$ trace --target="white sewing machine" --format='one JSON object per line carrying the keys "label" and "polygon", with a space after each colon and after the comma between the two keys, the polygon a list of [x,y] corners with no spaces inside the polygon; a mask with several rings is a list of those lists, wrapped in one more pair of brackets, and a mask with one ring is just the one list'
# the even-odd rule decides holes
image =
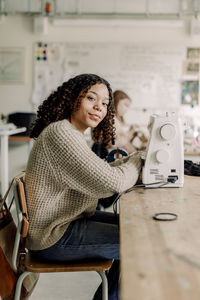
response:
{"label": "white sewing machine", "polygon": [[182,187],[184,182],[184,157],[183,136],[183,132],[181,119],[174,114],[176,113],[167,113],[164,115],[152,115],[150,121],[150,137],[149,142],[147,148],[146,157],[144,161],[144,165],[142,171],[142,180],[143,184],[148,184],[148,186],[158,186],[158,183],[161,182],[160,186],[162,186],[162,182],[167,182],[167,184],[162,187]]}

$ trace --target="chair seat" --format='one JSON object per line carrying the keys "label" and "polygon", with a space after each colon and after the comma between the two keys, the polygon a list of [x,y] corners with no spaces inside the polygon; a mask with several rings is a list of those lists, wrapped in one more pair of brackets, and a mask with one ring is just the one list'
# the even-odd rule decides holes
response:
{"label": "chair seat", "polygon": [[113,261],[112,259],[86,259],[73,262],[65,262],[67,263],[59,262],[45,262],[40,260],[36,260],[30,253],[27,253],[25,260],[25,269],[30,272],[37,273],[43,273],[64,272],[68,272],[89,271],[105,271],[110,269],[112,265]]}

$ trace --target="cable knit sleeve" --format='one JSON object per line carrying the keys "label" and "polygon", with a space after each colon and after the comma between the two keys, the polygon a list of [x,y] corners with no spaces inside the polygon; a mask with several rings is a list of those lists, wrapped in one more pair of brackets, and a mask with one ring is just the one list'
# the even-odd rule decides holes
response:
{"label": "cable knit sleeve", "polygon": [[44,135],[43,147],[45,152],[45,156],[57,179],[61,183],[71,187],[71,188],[89,196],[99,198],[109,196],[115,193],[121,192],[129,188],[135,184],[138,178],[141,167],[141,160],[139,155],[135,154],[125,158],[119,165],[111,165],[101,159],[93,153],[87,144],[82,133],[77,130],[66,120],[65,122],[56,122],[53,126],[49,126]]}

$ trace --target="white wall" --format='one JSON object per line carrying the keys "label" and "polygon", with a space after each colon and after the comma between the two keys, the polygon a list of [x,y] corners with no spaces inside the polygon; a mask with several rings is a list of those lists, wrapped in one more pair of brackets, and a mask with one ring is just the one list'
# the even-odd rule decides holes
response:
{"label": "white wall", "polygon": [[183,22],[183,26],[172,25],[173,21],[144,21],[139,20],[134,22],[132,26],[128,25],[105,26],[54,26],[50,21],[48,25],[48,35],[33,34],[33,17],[29,16],[22,16],[18,15],[5,17],[0,22],[0,47],[25,47],[25,81],[23,85],[0,85],[1,105],[0,112],[6,114],[16,110],[30,111],[32,107],[30,101],[32,89],[32,65],[33,43],[39,41],[54,41],[61,42],[63,41],[70,42],[78,41],[89,42],[93,41],[98,42],[136,42],[140,44],[158,45],[171,44],[183,45],[183,47],[192,46],[199,46],[198,40],[199,36],[192,38],[189,33],[188,22]]}
{"label": "white wall", "polygon": [[[60,42],[122,42],[131,42],[148,45],[182,45],[182,47],[200,47],[199,36],[192,37],[189,32],[189,19],[182,22],[166,21],[141,21],[143,20],[134,21],[132,25],[124,25],[120,24],[103,26],[96,25],[64,26],[55,26],[49,20],[48,27],[48,35],[35,34],[33,31],[33,16],[26,16],[17,15],[15,16],[8,16],[0,19],[0,47],[25,47],[25,80],[23,84],[19,85],[12,84],[6,85],[0,85],[0,113],[6,114],[17,111],[32,111],[31,99],[32,85],[32,72],[33,62],[32,58],[33,52],[33,43],[38,41],[49,42],[55,41]],[[9,174],[11,178],[18,170],[25,168],[25,164],[27,159],[27,145],[19,144],[11,146],[9,155],[10,159],[10,165]],[[133,117],[137,119],[137,113]]]}

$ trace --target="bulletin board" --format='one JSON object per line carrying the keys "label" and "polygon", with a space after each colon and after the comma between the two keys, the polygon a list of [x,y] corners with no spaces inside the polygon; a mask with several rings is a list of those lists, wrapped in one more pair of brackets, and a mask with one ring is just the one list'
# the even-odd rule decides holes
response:
{"label": "bulletin board", "polygon": [[134,107],[142,109],[161,108],[171,108],[180,106],[181,102],[181,87],[182,65],[185,54],[185,50],[183,46],[157,46],[141,45],[126,43],[121,44],[116,43],[49,43],[38,42],[34,46],[34,77],[32,101],[36,107],[54,90],[65,81],[71,77],[81,73],[94,73],[103,77],[109,81],[113,90],[117,89],[121,89],[127,93],[134,101]]}

